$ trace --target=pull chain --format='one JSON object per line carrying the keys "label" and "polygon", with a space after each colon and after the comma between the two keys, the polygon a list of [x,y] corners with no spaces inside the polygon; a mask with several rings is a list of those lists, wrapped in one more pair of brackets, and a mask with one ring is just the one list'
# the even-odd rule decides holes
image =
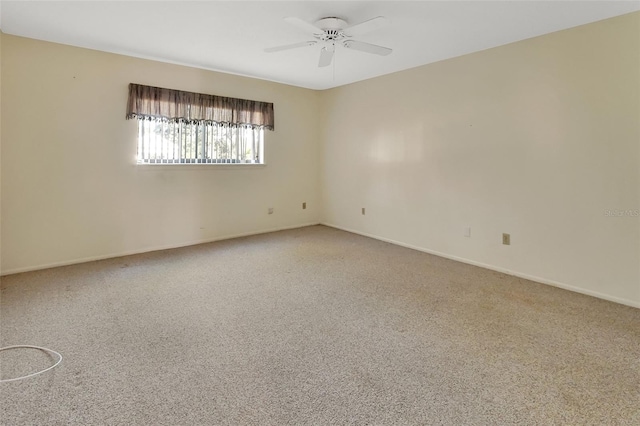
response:
{"label": "pull chain", "polygon": [[333,74],[333,82],[335,82],[335,72],[337,56],[337,50],[336,52],[335,41],[333,44],[334,57],[333,55],[333,70],[332,68]]}

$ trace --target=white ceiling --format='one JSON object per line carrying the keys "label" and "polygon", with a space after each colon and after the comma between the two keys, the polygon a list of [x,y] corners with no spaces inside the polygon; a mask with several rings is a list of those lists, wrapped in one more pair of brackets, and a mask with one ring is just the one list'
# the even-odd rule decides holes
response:
{"label": "white ceiling", "polygon": [[[7,1],[0,3],[0,27],[4,33],[127,55],[259,78],[314,89],[326,89],[414,67],[615,16],[640,10],[640,1],[350,1],[346,2],[310,1]],[[394,52],[386,58],[338,47],[333,67],[317,68],[320,45],[274,53],[264,53],[263,48],[313,39],[282,19],[288,16],[295,16],[313,22],[323,17],[334,16],[347,20],[350,25],[378,16],[384,16],[390,20],[390,26],[359,36],[358,40],[390,47]]]}

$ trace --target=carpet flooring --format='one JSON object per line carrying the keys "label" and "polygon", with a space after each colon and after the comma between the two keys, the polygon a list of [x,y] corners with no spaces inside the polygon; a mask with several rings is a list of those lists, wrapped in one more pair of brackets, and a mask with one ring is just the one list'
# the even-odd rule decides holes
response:
{"label": "carpet flooring", "polygon": [[[640,425],[640,310],[513,277],[322,226],[311,227],[7,276],[1,283],[1,346],[24,344],[44,346],[60,352],[65,357],[58,368],[31,379],[0,384],[0,419],[3,425],[615,425]],[[2,375],[5,379],[46,367],[53,360],[38,350],[13,350],[0,353]]]}

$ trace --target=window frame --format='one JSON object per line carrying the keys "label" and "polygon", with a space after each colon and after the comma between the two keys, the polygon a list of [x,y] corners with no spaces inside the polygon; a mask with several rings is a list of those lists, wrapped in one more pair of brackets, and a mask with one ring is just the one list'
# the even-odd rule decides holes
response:
{"label": "window frame", "polygon": [[[234,126],[222,125],[214,122],[206,123],[189,123],[184,121],[174,122],[166,120],[150,120],[142,118],[137,118],[137,125],[135,164],[139,166],[168,166],[172,167],[179,166],[239,166],[243,167],[250,166],[262,166],[266,165],[265,157],[266,133],[264,128],[253,128],[246,126]],[[258,143],[258,161],[249,162],[245,161],[244,162],[231,158],[222,158],[218,157],[215,161],[206,161],[207,159],[201,157],[202,152],[196,152],[194,158],[189,158],[183,155],[184,151],[182,145],[182,126],[203,126],[206,131],[196,130],[197,134],[203,135],[208,131],[207,127],[211,126],[212,130],[217,127],[226,129],[226,132],[238,132],[242,131],[253,132],[258,132],[258,141],[252,144]],[[180,144],[177,149],[174,146],[174,153],[179,153],[179,158],[151,158],[147,160],[141,160],[140,155],[141,147],[150,146],[151,141],[144,142],[143,127],[146,123],[149,126],[156,125],[163,125],[162,131],[164,131],[164,126],[174,126],[174,136],[177,131],[180,131]],[[233,139],[227,142],[231,148],[241,143],[237,140],[240,134],[234,134]],[[160,157],[164,156],[165,143],[160,147],[154,146],[154,150],[161,150]],[[201,146],[204,148],[206,142],[200,142]],[[196,144],[196,151],[199,149]],[[177,129],[178,125],[181,129]]]}

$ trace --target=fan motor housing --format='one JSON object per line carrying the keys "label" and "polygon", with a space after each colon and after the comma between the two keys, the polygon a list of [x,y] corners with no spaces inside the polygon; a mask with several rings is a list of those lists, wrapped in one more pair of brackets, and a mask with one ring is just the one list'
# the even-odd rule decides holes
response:
{"label": "fan motor housing", "polygon": [[340,18],[334,17],[327,17],[319,20],[315,22],[316,26],[326,31],[333,30],[341,30],[347,26],[347,21]]}
{"label": "fan motor housing", "polygon": [[323,33],[313,35],[318,39],[322,41],[334,42],[342,39],[346,37],[342,30],[342,29],[346,27],[347,23],[345,20],[339,18],[333,17],[326,17],[328,18],[323,18],[315,22],[315,25],[323,30]]}

